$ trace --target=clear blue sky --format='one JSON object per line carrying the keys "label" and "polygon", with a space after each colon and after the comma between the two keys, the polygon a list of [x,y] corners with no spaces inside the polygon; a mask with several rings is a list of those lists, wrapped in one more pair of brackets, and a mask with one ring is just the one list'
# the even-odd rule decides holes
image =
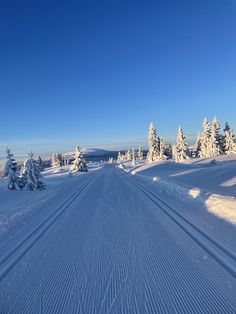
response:
{"label": "clear blue sky", "polygon": [[222,122],[229,121],[236,130],[236,0],[172,0],[164,1],[96,0],[76,1],[66,0],[42,0],[38,1],[0,0],[0,155],[4,150],[7,143],[18,153],[31,148],[38,153],[53,150],[67,150],[77,143],[86,146],[95,146],[117,148],[122,143],[143,140],[147,135],[148,124],[152,119],[155,123],[159,134],[172,141],[175,136],[178,125],[182,125],[186,133],[190,135],[200,130],[202,120],[206,115],[210,120],[216,114]]}

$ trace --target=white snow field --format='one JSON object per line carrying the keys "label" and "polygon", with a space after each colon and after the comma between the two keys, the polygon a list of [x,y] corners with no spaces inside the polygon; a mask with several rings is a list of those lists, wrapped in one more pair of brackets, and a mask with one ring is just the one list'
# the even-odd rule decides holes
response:
{"label": "white snow field", "polygon": [[[156,187],[157,182],[145,175],[132,175],[113,165],[106,165],[102,168],[94,167],[98,170],[69,177],[63,170],[53,176],[49,173],[46,179],[47,190],[42,192],[8,191],[0,190],[0,217],[5,217],[4,230],[0,239],[0,313],[192,313],[236,313],[236,229],[233,223],[210,212],[200,204],[184,202],[174,194],[167,193]],[[28,209],[7,228],[7,212],[18,214],[24,210],[24,203]],[[152,177],[160,175],[157,170],[146,169]]]}
{"label": "white snow field", "polygon": [[195,207],[200,205],[217,216],[230,222],[236,225],[236,154],[231,155],[222,155],[212,158],[192,159],[177,163],[172,160],[158,162],[151,164],[139,165],[134,168],[130,167],[130,163],[123,163],[127,172],[137,175],[138,179],[143,181],[160,193],[168,194],[172,199],[175,198]]}

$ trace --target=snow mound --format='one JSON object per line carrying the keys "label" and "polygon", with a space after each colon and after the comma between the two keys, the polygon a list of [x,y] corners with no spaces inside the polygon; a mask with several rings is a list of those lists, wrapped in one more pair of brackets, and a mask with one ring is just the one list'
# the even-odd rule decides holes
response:
{"label": "snow mound", "polygon": [[236,224],[236,154],[213,157],[215,159],[209,158],[193,159],[178,163],[173,162],[173,160],[165,161],[142,165],[134,168],[129,167],[128,172],[137,176],[140,180],[147,181],[154,184],[158,192],[164,194],[181,201],[195,208],[202,207],[206,208],[211,213],[233,224]]}

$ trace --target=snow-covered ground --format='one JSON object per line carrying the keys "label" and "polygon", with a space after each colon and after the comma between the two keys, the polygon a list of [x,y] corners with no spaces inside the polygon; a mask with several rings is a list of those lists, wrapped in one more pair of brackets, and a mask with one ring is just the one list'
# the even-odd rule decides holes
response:
{"label": "snow-covered ground", "polygon": [[219,156],[214,158],[194,159],[187,160],[183,162],[176,163],[172,160],[168,161],[163,161],[151,164],[138,165],[135,167],[131,167],[129,162],[124,163],[125,170],[137,176],[141,179],[145,180],[160,192],[161,191],[177,199],[183,200],[196,208],[199,204],[206,207],[209,211],[222,218],[236,225],[236,155],[232,154],[227,156]]}
{"label": "snow-covered ground", "polygon": [[[23,190],[12,191],[6,189],[6,179],[1,179],[0,182],[0,240],[4,237],[9,237],[9,235],[13,234],[30,220],[35,214],[35,212],[40,210],[49,202],[54,202],[54,198],[58,198],[58,195],[62,195],[62,200],[67,192],[68,186],[71,187],[71,181],[73,181],[75,177],[86,175],[86,173],[81,172],[71,175],[69,173],[70,165],[57,168],[48,168],[43,173],[46,186],[46,190],[40,191],[29,191]],[[102,168],[100,163],[88,163],[89,172]]]}
{"label": "snow-covered ground", "polygon": [[[236,227],[232,220],[220,217],[210,211],[206,202],[212,194],[220,194],[227,198],[235,196],[232,183],[235,175],[235,157],[217,159],[216,165],[209,165],[210,160],[191,161],[181,164],[166,162],[150,165],[139,165],[133,169],[128,163],[124,164],[125,171],[113,165],[103,166],[90,164],[90,172],[69,176],[66,167],[45,171],[46,191],[37,192],[0,190],[0,222],[0,313],[236,313]],[[208,194],[204,202],[199,199]]]}

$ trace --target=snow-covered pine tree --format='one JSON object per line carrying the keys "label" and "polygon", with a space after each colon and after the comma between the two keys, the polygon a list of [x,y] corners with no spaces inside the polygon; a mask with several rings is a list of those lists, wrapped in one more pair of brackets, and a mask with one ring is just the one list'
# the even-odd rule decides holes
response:
{"label": "snow-covered pine tree", "polygon": [[21,177],[20,175],[21,183],[21,188],[24,188],[28,190],[35,190],[33,189],[42,190],[46,188],[45,182],[44,184],[43,180],[43,177],[40,171],[40,169],[39,165],[37,161],[33,159],[34,154],[31,151],[28,155],[28,158],[24,163],[21,170]]}
{"label": "snow-covered pine tree", "polygon": [[52,167],[58,167],[62,166],[62,155],[58,153],[53,153],[52,160]]}
{"label": "snow-covered pine tree", "polygon": [[14,156],[11,152],[9,148],[7,146],[6,152],[7,156],[6,158],[7,160],[5,164],[4,172],[4,176],[8,177],[8,181],[7,186],[8,189],[13,190],[17,189],[19,186],[19,177],[17,171],[17,164],[14,158]]}
{"label": "snow-covered pine tree", "polygon": [[195,157],[200,157],[201,145],[201,135],[199,132],[197,135],[195,146],[194,153]]}
{"label": "snow-covered pine tree", "polygon": [[141,145],[140,144],[138,151],[138,158],[141,162],[143,159],[143,149]]}
{"label": "snow-covered pine tree", "polygon": [[4,169],[2,165],[0,165],[0,178],[4,177]]}
{"label": "snow-covered pine tree", "polygon": [[220,124],[217,118],[215,116],[214,118],[211,125],[210,143],[210,155],[211,157],[216,156],[223,153],[221,146],[220,126]]}
{"label": "snow-covered pine tree", "polygon": [[120,151],[118,153],[117,162],[120,163],[122,162],[123,158],[123,157]]}
{"label": "snow-covered pine tree", "polygon": [[166,142],[161,136],[160,141],[160,145],[159,158],[157,159],[161,160],[165,160],[168,159],[168,158],[166,154]]}
{"label": "snow-covered pine tree", "polygon": [[37,161],[40,166],[43,166],[43,162],[41,157],[39,156],[38,155]]}
{"label": "snow-covered pine tree", "polygon": [[210,124],[207,119],[208,118],[205,118],[203,124],[203,131],[201,135],[201,141],[200,157],[211,157],[212,150],[211,147],[211,133]]}
{"label": "snow-covered pine tree", "polygon": [[79,146],[76,146],[75,157],[74,162],[73,160],[72,165],[70,169],[70,172],[77,172],[79,171],[86,172],[88,171],[87,164],[83,156],[83,154]]}
{"label": "snow-covered pine tree", "polygon": [[158,161],[160,158],[160,147],[158,147],[158,141],[157,134],[155,126],[153,122],[151,122],[149,129],[149,138],[148,136],[149,142],[149,149],[147,157],[147,161],[148,163],[152,163]]}
{"label": "snow-covered pine tree", "polygon": [[228,122],[225,123],[224,133],[230,130],[231,130],[230,126]]}
{"label": "snow-covered pine tree", "polygon": [[177,162],[183,160],[188,159],[190,158],[189,145],[187,141],[186,137],[183,132],[183,130],[181,126],[179,126],[177,138],[174,153],[175,161]]}
{"label": "snow-covered pine tree", "polygon": [[128,160],[132,160],[132,151],[129,149],[128,148],[126,155],[126,159]]}
{"label": "snow-covered pine tree", "polygon": [[236,153],[236,147],[235,136],[232,130],[227,122],[226,123],[224,131],[224,153],[228,155],[228,154],[235,153]]}
{"label": "snow-covered pine tree", "polygon": [[40,171],[43,171],[44,169],[42,158],[39,156],[38,155],[37,162],[39,166]]}
{"label": "snow-covered pine tree", "polygon": [[168,143],[164,138],[164,153],[167,158],[167,159],[172,158],[172,148],[170,143]]}
{"label": "snow-covered pine tree", "polygon": [[136,164],[136,153],[134,149],[132,149],[132,164],[130,165],[135,166]]}
{"label": "snow-covered pine tree", "polygon": [[113,164],[114,160],[113,157],[109,157],[108,162],[108,164]]}

